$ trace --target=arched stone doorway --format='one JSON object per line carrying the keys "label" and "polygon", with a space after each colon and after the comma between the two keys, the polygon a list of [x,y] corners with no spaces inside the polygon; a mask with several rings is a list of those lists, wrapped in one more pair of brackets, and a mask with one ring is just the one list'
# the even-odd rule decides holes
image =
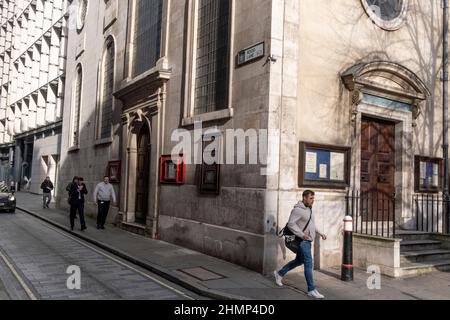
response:
{"label": "arched stone doorway", "polygon": [[146,220],[148,215],[149,205],[148,207],[149,193],[149,180],[150,160],[151,144],[150,135],[150,131],[147,125],[143,125],[139,133],[137,141],[137,154],[136,177],[136,204],[135,223],[146,224]]}
{"label": "arched stone doorway", "polygon": [[129,231],[154,238],[158,237],[159,201],[159,161],[164,145],[163,123],[165,106],[166,88],[166,83],[170,78],[170,70],[160,69],[135,79],[128,79],[123,84],[122,88],[113,95],[123,102],[122,113],[122,155],[121,204],[120,210],[121,222],[121,227]]}
{"label": "arched stone doorway", "polygon": [[[418,119],[423,113],[427,99],[431,94],[427,87],[417,75],[407,68],[396,63],[385,61],[356,64],[341,75],[343,82],[349,93],[349,100],[352,129],[352,176],[351,189],[361,192],[361,198],[364,193],[368,193],[366,207],[360,211],[375,221],[387,221],[387,227],[406,228],[412,221],[411,199],[413,194],[415,143],[414,128]],[[359,221],[364,221],[364,214]],[[395,211],[395,222],[392,216]],[[379,199],[383,199],[379,205]]]}

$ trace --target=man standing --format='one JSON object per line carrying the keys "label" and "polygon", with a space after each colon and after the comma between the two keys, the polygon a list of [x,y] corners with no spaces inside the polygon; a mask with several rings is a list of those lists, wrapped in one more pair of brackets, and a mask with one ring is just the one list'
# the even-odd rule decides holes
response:
{"label": "man standing", "polygon": [[70,218],[71,230],[74,230],[75,223],[75,219],[78,212],[80,218],[81,232],[87,229],[85,221],[84,212],[85,195],[89,193],[88,192],[84,185],[85,184],[81,184],[78,177],[74,177],[72,184],[68,187],[69,191],[70,214]]}
{"label": "man standing", "polygon": [[82,215],[83,219],[82,225],[84,222],[84,226],[83,226],[81,231],[83,231],[87,229],[86,225],[84,221],[85,199],[85,195],[89,194],[88,193],[88,190],[84,182],[84,178],[80,177],[79,178],[79,188],[80,192],[82,195],[80,204],[79,209],[78,207],[80,218]]}
{"label": "man standing", "polygon": [[115,205],[116,201],[116,197],[115,193],[114,188],[110,183],[109,177],[105,176],[103,182],[98,184],[95,189],[94,194],[94,200],[98,205],[97,225],[97,229],[105,229],[105,225],[109,211],[110,206],[111,204],[111,199]]}
{"label": "man standing", "polygon": [[312,210],[315,198],[315,192],[308,190],[303,193],[303,201],[299,202],[294,208],[292,212],[287,226],[293,234],[301,240],[298,250],[296,258],[279,271],[274,272],[276,282],[278,286],[283,286],[282,280],[285,275],[292,270],[303,265],[304,265],[304,272],[308,287],[308,296],[317,299],[324,299],[324,296],[319,293],[316,289],[313,276],[313,272],[314,264],[312,256],[312,244],[317,234],[321,236],[323,240],[327,240],[327,236],[319,231],[316,226]]}
{"label": "man standing", "polygon": [[41,185],[41,189],[43,190],[43,208],[49,208],[49,203],[50,205],[52,197],[51,193],[54,189],[54,186],[50,179],[51,178],[47,176],[45,180],[43,181]]}

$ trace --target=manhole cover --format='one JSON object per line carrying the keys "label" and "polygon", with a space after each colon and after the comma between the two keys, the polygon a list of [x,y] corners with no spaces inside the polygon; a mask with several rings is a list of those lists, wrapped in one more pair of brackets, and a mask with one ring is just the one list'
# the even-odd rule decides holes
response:
{"label": "manhole cover", "polygon": [[218,274],[201,267],[200,267],[195,268],[181,269],[179,271],[184,273],[190,276],[202,281],[206,281],[217,280],[226,278],[225,276]]}

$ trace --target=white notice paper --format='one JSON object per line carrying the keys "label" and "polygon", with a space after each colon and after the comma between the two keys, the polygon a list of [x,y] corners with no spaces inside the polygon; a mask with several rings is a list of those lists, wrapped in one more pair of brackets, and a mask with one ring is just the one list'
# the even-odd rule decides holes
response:
{"label": "white notice paper", "polygon": [[342,153],[331,153],[330,160],[330,179],[336,181],[344,181],[345,179],[344,174],[345,176],[345,155]]}
{"label": "white notice paper", "polygon": [[312,152],[306,152],[306,154],[305,169],[306,173],[317,173],[317,154]]}
{"label": "white notice paper", "polygon": [[420,165],[420,177],[422,180],[426,179],[426,175],[427,167],[426,162],[421,162]]}
{"label": "white notice paper", "polygon": [[323,164],[321,164],[320,167],[320,179],[327,179],[328,177],[328,166]]}
{"label": "white notice paper", "polygon": [[438,164],[433,164],[433,187],[439,187],[439,168]]}

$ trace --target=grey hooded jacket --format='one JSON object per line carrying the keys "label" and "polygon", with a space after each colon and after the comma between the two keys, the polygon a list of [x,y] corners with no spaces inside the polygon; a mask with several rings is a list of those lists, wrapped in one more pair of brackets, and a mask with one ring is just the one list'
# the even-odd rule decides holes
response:
{"label": "grey hooded jacket", "polygon": [[[310,240],[311,242],[315,240],[317,234],[321,235],[322,233],[316,226],[315,222],[315,218],[312,213],[312,209],[305,206],[304,202],[299,202],[294,208],[291,213],[290,218],[288,224],[288,228],[299,238],[303,239],[305,234],[309,232],[310,236]],[[303,233],[303,231],[309,220],[311,216],[311,221],[307,229]]]}

